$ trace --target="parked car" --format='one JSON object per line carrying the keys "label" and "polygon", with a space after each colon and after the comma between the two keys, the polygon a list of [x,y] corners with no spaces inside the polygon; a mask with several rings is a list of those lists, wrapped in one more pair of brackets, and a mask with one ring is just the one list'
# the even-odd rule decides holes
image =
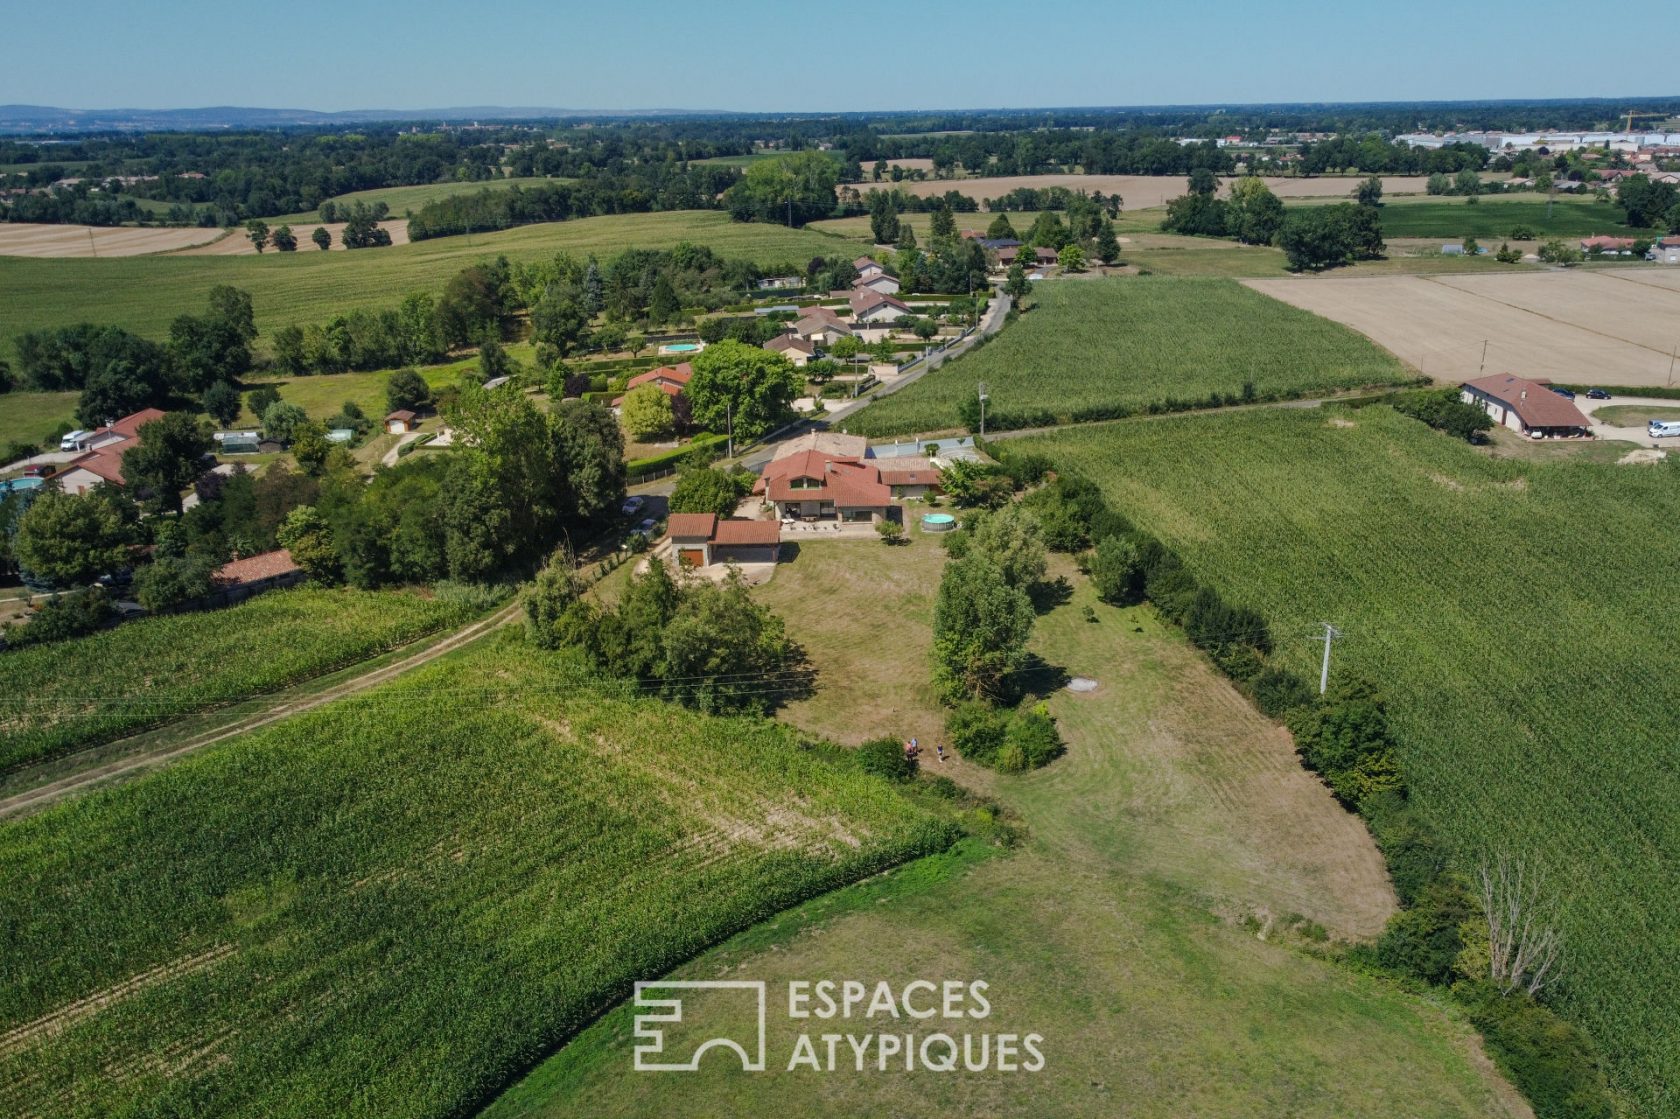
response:
{"label": "parked car", "polygon": [[640,521],[636,527],[635,531],[646,536],[651,536],[657,524],[657,519],[650,517]]}
{"label": "parked car", "polygon": [[35,477],[44,478],[49,477],[55,473],[57,468],[54,464],[48,463],[46,464],[35,464],[25,467],[23,473],[24,477]]}
{"label": "parked car", "polygon": [[1572,391],[1560,386],[1550,386],[1551,391],[1564,398],[1570,400],[1576,399],[1576,394]]}
{"label": "parked car", "polygon": [[1606,400],[1611,399],[1611,394],[1600,388],[1592,388],[1587,391],[1586,395],[1589,399],[1598,400]]}
{"label": "parked car", "polygon": [[645,503],[645,498],[641,496],[630,496],[623,504],[621,508],[621,514],[626,517],[634,516],[642,509]]}

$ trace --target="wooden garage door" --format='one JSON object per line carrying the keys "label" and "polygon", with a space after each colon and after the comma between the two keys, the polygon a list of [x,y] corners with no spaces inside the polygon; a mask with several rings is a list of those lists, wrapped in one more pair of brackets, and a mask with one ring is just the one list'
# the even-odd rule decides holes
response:
{"label": "wooden garage door", "polygon": [[683,548],[678,551],[679,564],[690,566],[704,566],[705,560],[704,549]]}

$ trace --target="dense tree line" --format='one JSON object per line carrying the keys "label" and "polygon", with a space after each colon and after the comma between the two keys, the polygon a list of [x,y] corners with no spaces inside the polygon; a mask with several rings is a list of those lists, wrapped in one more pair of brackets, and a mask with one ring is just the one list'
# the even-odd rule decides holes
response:
{"label": "dense tree line", "polygon": [[509,228],[520,225],[612,214],[717,208],[717,196],[742,177],[730,167],[668,163],[628,168],[622,171],[595,173],[574,182],[558,182],[529,187],[469,190],[427,203],[409,218],[409,239],[420,240],[457,234]]}
{"label": "dense tree line", "polygon": [[87,428],[101,425],[148,407],[167,407],[177,399],[201,396],[220,383],[233,382],[253,367],[251,343],[257,336],[249,294],[225,285],[212,288],[205,314],[181,314],[171,324],[167,343],[158,344],[116,327],[85,324],[26,332],[17,339],[17,375],[20,386],[36,391],[81,391],[76,420]]}

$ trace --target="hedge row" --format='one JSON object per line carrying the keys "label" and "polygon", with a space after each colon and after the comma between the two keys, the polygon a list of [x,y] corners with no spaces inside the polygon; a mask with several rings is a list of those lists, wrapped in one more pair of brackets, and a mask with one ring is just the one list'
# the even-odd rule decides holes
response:
{"label": "hedge row", "polygon": [[678,462],[703,451],[710,458],[715,459],[720,454],[720,449],[727,441],[727,436],[705,433],[694,437],[688,444],[654,455],[628,461],[626,465],[628,483],[634,484],[657,472],[671,468]]}

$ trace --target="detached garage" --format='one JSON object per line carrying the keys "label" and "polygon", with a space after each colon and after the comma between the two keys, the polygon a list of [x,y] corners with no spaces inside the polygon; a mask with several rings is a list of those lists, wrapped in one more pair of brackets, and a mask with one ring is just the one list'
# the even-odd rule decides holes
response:
{"label": "detached garage", "polygon": [[670,515],[667,527],[671,553],[680,566],[705,567],[720,564],[773,564],[779,555],[781,529],[779,522],[741,519],[721,519],[712,514],[679,514]]}

